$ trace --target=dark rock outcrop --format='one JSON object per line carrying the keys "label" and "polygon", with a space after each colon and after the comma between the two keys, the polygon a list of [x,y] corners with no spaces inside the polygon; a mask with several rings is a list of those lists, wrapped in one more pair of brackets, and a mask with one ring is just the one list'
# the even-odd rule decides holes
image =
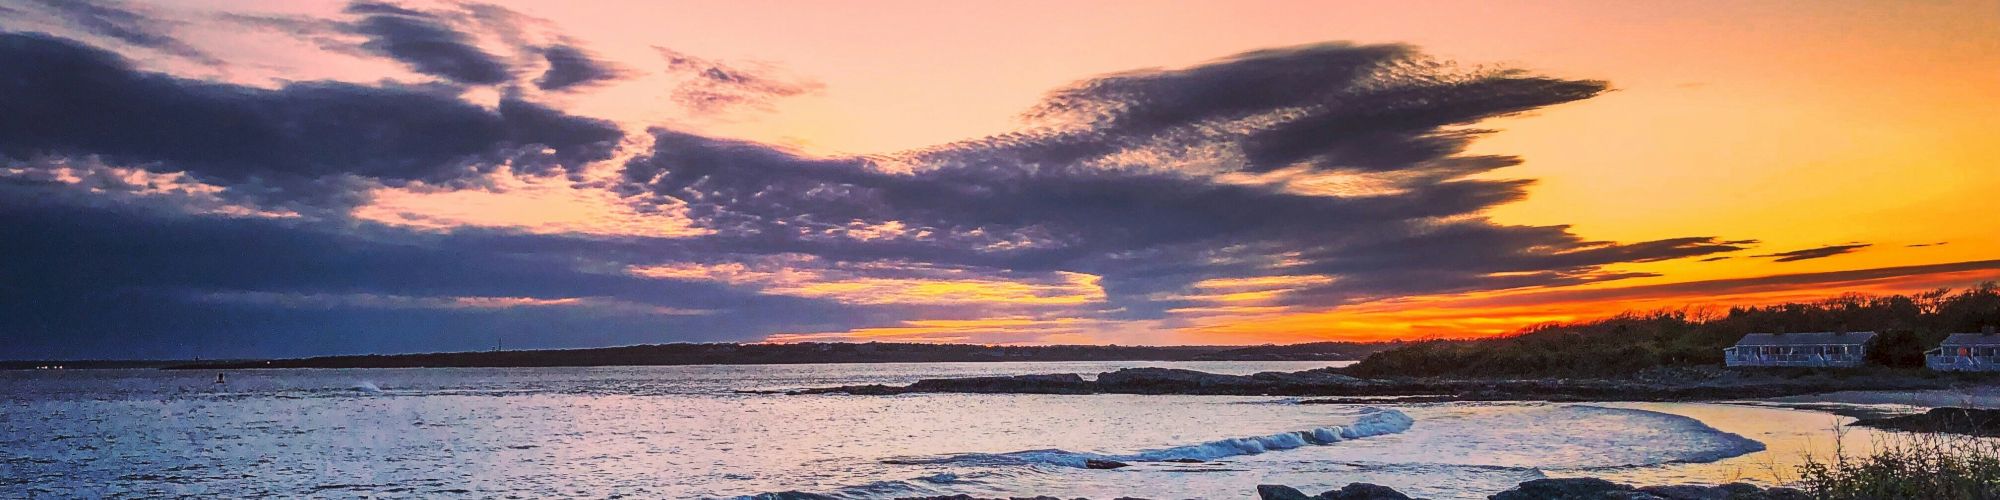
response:
{"label": "dark rock outcrop", "polygon": [[[975,497],[963,494],[958,495],[944,496],[914,497],[900,497],[896,500],[1065,500],[1058,497],[1045,496],[1025,497],[1012,497],[1004,499],[995,498]],[[1144,500],[1146,499],[1128,498],[1121,498],[1117,500]],[[1082,498],[1077,498],[1076,500],[1089,500]]]}
{"label": "dark rock outcrop", "polygon": [[1318,498],[1325,500],[1412,500],[1412,498],[1390,487],[1366,483],[1351,483],[1341,488],[1321,493]]}
{"label": "dark rock outcrop", "polygon": [[1932,432],[1962,434],[1978,436],[2000,436],[2000,410],[1950,407],[1932,408],[1923,414],[1881,418],[1858,419],[1853,425],[1917,432]]}
{"label": "dark rock outcrop", "polygon": [[1735,483],[1717,486],[1686,485],[1634,487],[1594,478],[1562,478],[1558,479],[1539,479],[1522,483],[1515,488],[1490,496],[1491,500],[1808,500],[1810,496],[1798,490],[1789,488],[1764,488],[1745,483]]}
{"label": "dark rock outcrop", "polygon": [[1115,469],[1130,466],[1130,464],[1113,460],[1108,460],[1090,459],[1085,461],[1085,467],[1089,469]]}
{"label": "dark rock outcrop", "polygon": [[793,491],[784,491],[786,492],[766,493],[759,494],[749,497],[753,500],[839,500],[835,497],[812,493]]}
{"label": "dark rock outcrop", "polygon": [[896,387],[877,384],[808,389],[792,392],[792,394],[817,394],[840,393],[856,395],[886,395],[912,393],[1017,393],[1028,394],[1088,394],[1097,392],[1094,384],[1075,374],[1038,374],[1032,375],[976,377],[943,379],[923,379],[907,386]]}
{"label": "dark rock outcrop", "polygon": [[923,379],[909,386],[912,392],[959,392],[982,393],[1030,393],[1079,394],[1092,392],[1091,384],[1075,374],[1045,374],[1033,375],[979,377],[948,379]]}
{"label": "dark rock outcrop", "polygon": [[[899,497],[895,500],[1066,500],[1059,497],[1045,496],[1023,497],[994,498],[984,497],[976,497],[964,494],[959,495],[941,496],[911,497]],[[1148,500],[1150,499],[1135,497],[1118,497],[1112,500]],[[1071,500],[1091,500],[1079,497]]]}
{"label": "dark rock outcrop", "polygon": [[1646,498],[1636,488],[1596,478],[1565,478],[1561,479],[1538,479],[1521,483],[1512,489],[1490,496],[1490,500],[1598,500]]}
{"label": "dark rock outcrop", "polygon": [[1270,384],[1247,376],[1215,374],[1191,370],[1162,368],[1129,368],[1099,374],[1096,384],[1098,390],[1108,392],[1151,394],[1160,393],[1198,393],[1216,390],[1233,391],[1252,389]]}
{"label": "dark rock outcrop", "polygon": [[1259,485],[1256,490],[1260,500],[1314,500],[1315,497],[1306,494],[1292,487],[1280,485]]}
{"label": "dark rock outcrop", "polygon": [[1261,500],[1413,500],[1412,498],[1388,487],[1366,483],[1351,483],[1339,489],[1327,491],[1317,495],[1308,495],[1291,487],[1279,485],[1259,485],[1257,491]]}

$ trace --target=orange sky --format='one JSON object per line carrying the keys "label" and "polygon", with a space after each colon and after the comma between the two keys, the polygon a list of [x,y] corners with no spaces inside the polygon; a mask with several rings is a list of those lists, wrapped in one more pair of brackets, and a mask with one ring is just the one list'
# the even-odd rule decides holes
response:
{"label": "orange sky", "polygon": [[[1022,116],[1050,92],[1087,78],[1149,68],[1186,68],[1253,50],[1336,41],[1407,44],[1465,68],[1515,68],[1551,77],[1609,81],[1611,92],[1473,125],[1495,131],[1473,143],[1467,154],[1518,155],[1524,163],[1474,178],[1533,180],[1526,197],[1476,214],[1506,225],[1562,226],[1586,241],[1637,242],[1691,236],[1758,242],[1726,259],[1683,258],[1610,264],[1599,271],[1643,276],[1573,285],[1362,297],[1342,305],[1287,302],[1293,291],[1343,282],[1339,274],[1285,274],[1282,253],[1268,275],[1210,279],[1147,298],[1187,303],[1151,317],[1120,319],[1100,276],[1080,271],[1004,272],[918,262],[842,262],[811,254],[781,253],[710,262],[634,264],[610,271],[654,279],[711,283],[770,295],[893,308],[898,313],[859,327],[771,331],[768,340],[896,340],[978,342],[1208,344],[1479,336],[1505,333],[1532,323],[1598,318],[1623,311],[1805,300],[1845,292],[1896,293],[2000,279],[2000,226],[1995,193],[2000,193],[2000,98],[2000,1],[1839,1],[1822,2],[1176,2],[678,2],[620,1],[509,4],[536,21],[531,36],[564,37],[621,66],[631,76],[585,93],[528,93],[579,115],[607,118],[632,133],[659,126],[777,146],[813,158],[887,155],[1024,129]],[[351,214],[358,220],[429,231],[483,228],[542,234],[689,239],[716,234],[681,204],[636,210],[626,194],[579,188],[576,181],[503,177],[481,190],[383,187]],[[243,62],[224,72],[158,59],[142,65],[255,85],[325,78],[358,81],[419,78],[390,61],[326,53],[265,34],[196,29],[188,39]],[[800,90],[761,106],[715,112],[691,109],[671,99],[677,76],[660,70],[662,48],[757,71]],[[178,9],[336,16],[344,5],[201,1]],[[853,221],[841,234],[870,241],[919,237],[900,221]],[[578,175],[590,182],[609,182],[646,141],[630,137],[634,147]],[[1763,255],[1840,245],[1867,245],[1848,253],[1785,262]],[[473,89],[467,99],[497,101],[502,90]]]}

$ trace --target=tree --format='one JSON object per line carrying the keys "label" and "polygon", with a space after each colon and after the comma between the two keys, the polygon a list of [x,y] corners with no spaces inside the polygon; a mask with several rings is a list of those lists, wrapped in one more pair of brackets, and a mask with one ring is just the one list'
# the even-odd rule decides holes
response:
{"label": "tree", "polygon": [[1925,366],[1924,352],[1929,348],[1917,334],[1906,330],[1898,330],[1884,333],[1877,337],[1874,345],[1867,351],[1867,360],[1872,364],[1883,366],[1902,368],[1915,368]]}

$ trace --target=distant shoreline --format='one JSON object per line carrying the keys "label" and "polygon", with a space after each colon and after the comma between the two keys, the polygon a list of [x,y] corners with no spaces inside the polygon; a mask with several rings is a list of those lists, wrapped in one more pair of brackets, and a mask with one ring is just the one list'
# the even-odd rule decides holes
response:
{"label": "distant shoreline", "polygon": [[486,368],[804,364],[924,363],[943,362],[1216,361],[1356,361],[1374,353],[1402,345],[1397,343],[1324,342],[1303,344],[1250,346],[1128,346],[1108,345],[1000,346],[953,344],[883,343],[823,343],[755,344],[711,343],[662,344],[584,349],[526,350],[331,356],[285,359],[97,362],[96,366],[70,361],[0,361],[0,369],[35,369],[40,366],[63,365],[67,368],[156,368],[174,370],[223,370],[309,368]]}

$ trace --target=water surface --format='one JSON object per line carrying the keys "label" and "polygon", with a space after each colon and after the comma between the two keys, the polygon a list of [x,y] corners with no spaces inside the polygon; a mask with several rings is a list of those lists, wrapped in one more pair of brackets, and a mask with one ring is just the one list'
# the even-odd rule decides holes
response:
{"label": "water surface", "polygon": [[[722,498],[795,489],[862,499],[935,494],[1246,498],[1258,483],[1286,483],[1312,491],[1364,480],[1435,498],[1479,498],[1531,478],[1571,475],[1607,476],[1638,482],[1716,482],[1751,477],[1756,462],[1796,450],[1814,427],[1830,427],[1838,417],[1807,411],[1715,405],[1594,405],[1526,403],[1453,403],[1385,406],[1301,405],[1291,397],[917,394],[893,396],[790,395],[738,392],[871,383],[899,384],[932,377],[1040,373],[1095,373],[1131,366],[1162,366],[1241,374],[1326,367],[1324,362],[1082,362],[1074,363],[966,363],[470,369],[258,370],[229,372],[228,384],[213,384],[214,373],[131,370],[0,372],[0,497],[145,495],[391,497],[449,496]],[[1209,460],[1201,463],[1140,462],[1118,470],[1083,469],[1077,457],[1154,458],[1188,454]],[[1386,411],[1409,417],[1407,429],[1380,425]]]}

